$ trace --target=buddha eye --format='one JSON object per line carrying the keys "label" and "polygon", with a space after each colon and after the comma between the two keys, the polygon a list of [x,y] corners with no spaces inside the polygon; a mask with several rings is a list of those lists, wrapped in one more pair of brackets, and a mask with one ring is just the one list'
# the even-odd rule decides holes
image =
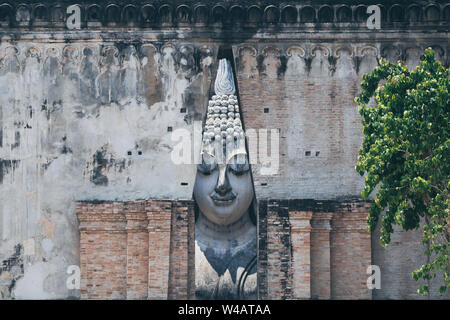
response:
{"label": "buddha eye", "polygon": [[197,165],[197,170],[201,172],[202,174],[207,175],[211,174],[217,167],[217,163],[213,157],[209,156],[202,156],[202,163]]}
{"label": "buddha eye", "polygon": [[229,170],[235,175],[239,176],[249,171],[250,168],[247,157],[246,155],[235,155],[228,165]]}

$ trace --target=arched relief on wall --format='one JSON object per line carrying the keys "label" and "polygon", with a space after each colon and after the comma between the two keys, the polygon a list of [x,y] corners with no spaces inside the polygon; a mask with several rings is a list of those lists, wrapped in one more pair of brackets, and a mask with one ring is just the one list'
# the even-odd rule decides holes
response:
{"label": "arched relief on wall", "polygon": [[443,20],[447,22],[447,23],[450,22],[450,4],[448,5],[446,5],[443,9]]}
{"label": "arched relief on wall", "polygon": [[390,7],[388,13],[389,17],[389,21],[394,23],[397,22],[403,22],[404,20],[404,8],[400,5],[394,5]]}
{"label": "arched relief on wall", "polygon": [[314,23],[316,20],[316,12],[313,7],[309,6],[306,6],[300,9],[300,23]]}
{"label": "arched relief on wall", "polygon": [[402,61],[405,61],[408,68],[412,70],[413,69],[419,64],[421,60],[421,56],[423,55],[423,51],[424,51],[421,47],[417,46],[413,46],[413,47],[404,48]]}
{"label": "arched relief on wall", "polygon": [[274,5],[270,5],[266,7],[264,11],[264,21],[269,24],[275,24],[279,22],[280,18],[280,13],[279,9],[275,6]]}
{"label": "arched relief on wall", "polygon": [[20,62],[19,60],[20,52],[18,48],[14,46],[7,46],[3,51],[5,52],[4,53],[1,58],[0,63],[0,69],[1,75],[4,75],[8,73],[12,73],[16,74],[20,72],[21,68]]}
{"label": "arched relief on wall", "polygon": [[28,26],[31,20],[31,16],[30,9],[25,5],[19,5],[16,10],[16,14],[15,17],[16,21],[19,26]]}
{"label": "arched relief on wall", "polygon": [[204,5],[199,5],[194,8],[194,23],[198,25],[207,25],[208,23],[208,8]]}
{"label": "arched relief on wall", "polygon": [[233,5],[230,9],[229,11],[230,21],[232,25],[236,25],[239,26],[245,22],[246,14],[245,10],[242,6],[238,5]]}
{"label": "arched relief on wall", "polygon": [[249,46],[245,46],[237,48],[238,56],[237,66],[238,70],[238,76],[242,76],[248,78],[255,78],[258,74],[258,69],[257,56],[258,52],[256,48]]}
{"label": "arched relief on wall", "polygon": [[11,5],[7,4],[1,4],[0,7],[0,26],[9,26],[14,20],[14,11]]}
{"label": "arched relief on wall", "polygon": [[409,23],[417,23],[422,21],[423,20],[423,16],[422,9],[417,5],[413,5],[415,4],[411,5],[407,8],[406,19]]}
{"label": "arched relief on wall", "polygon": [[118,25],[121,21],[121,11],[119,6],[114,4],[110,4],[112,5],[108,5],[105,10],[105,21],[107,25],[112,26]]}
{"label": "arched relief on wall", "polygon": [[204,74],[203,79],[208,82],[204,85],[206,85],[212,81],[213,72],[214,60],[216,50],[213,48],[209,46],[204,45],[199,49],[200,57],[200,63],[199,63],[201,70]]}
{"label": "arched relief on wall", "polygon": [[96,80],[96,84],[97,92],[96,96],[100,98],[101,103],[109,103],[118,101],[119,73],[119,50],[114,46],[105,46],[101,52],[101,56],[99,64],[99,68],[100,72]]}
{"label": "arched relief on wall", "polygon": [[348,78],[354,76],[356,73],[356,67],[354,59],[355,56],[353,47],[348,46],[344,46],[342,47],[338,47],[335,51],[335,55],[336,61],[335,70],[333,74],[338,78]]}
{"label": "arched relief on wall", "polygon": [[100,6],[95,4],[87,7],[86,12],[86,19],[88,26],[100,26],[102,25],[102,21],[105,17],[102,14],[102,10]]}
{"label": "arched relief on wall", "polygon": [[191,23],[191,19],[192,13],[190,8],[186,5],[181,5],[176,8],[176,20],[179,25],[187,25]]}
{"label": "arched relief on wall", "polygon": [[260,7],[253,5],[255,6],[250,6],[247,11],[247,19],[248,23],[253,24],[251,25],[257,26],[262,22],[263,18],[263,13]]}
{"label": "arched relief on wall", "polygon": [[338,7],[336,11],[336,16],[337,22],[342,23],[348,23],[352,22],[352,10],[349,6],[343,5],[339,7]]}
{"label": "arched relief on wall", "polygon": [[173,20],[173,14],[172,12],[173,10],[171,6],[167,4],[163,4],[165,5],[161,5],[158,11],[159,21],[160,22],[162,26],[168,26],[172,24]]}
{"label": "arched relief on wall", "polygon": [[366,23],[368,18],[369,18],[369,14],[367,12],[367,6],[363,5],[358,5],[354,10],[354,18],[355,22],[364,24]]}
{"label": "arched relief on wall", "polygon": [[85,46],[82,50],[82,56],[80,64],[80,95],[81,101],[85,104],[90,104],[95,102],[97,94],[96,89],[96,80],[99,73],[98,60],[98,51],[96,47],[90,46]]}
{"label": "arched relief on wall", "polygon": [[305,59],[306,53],[305,49],[299,46],[291,46],[286,51],[287,61],[286,66],[285,79],[289,79],[294,80],[305,75],[307,73]]}
{"label": "arched relief on wall", "polygon": [[63,48],[62,55],[62,73],[70,78],[73,76],[78,75],[80,53],[78,48],[71,45],[68,45]]}
{"label": "arched relief on wall", "polygon": [[157,10],[156,9],[153,5],[149,4],[147,4],[142,7],[140,11],[141,19],[142,22],[144,26],[147,25],[155,24],[157,20],[156,15]]}
{"label": "arched relief on wall", "polygon": [[[290,4],[284,4],[274,1],[258,5],[249,5],[245,7],[239,3],[232,3],[226,2],[213,4],[205,0],[194,2],[178,3],[175,7],[170,1],[162,2],[157,5],[149,3],[139,4],[117,2],[113,3],[91,2],[87,4],[77,4],[81,7],[83,21],[90,27],[108,26],[112,27],[131,26],[153,27],[186,26],[190,25],[203,26],[210,24],[226,28],[237,26],[243,24],[249,27],[271,27],[278,24],[285,25],[298,23],[305,24],[309,27],[314,27],[313,23],[325,24],[336,23],[345,24],[338,27],[344,27],[348,23],[358,23],[360,28],[364,28],[368,17],[366,4],[356,4],[352,6],[343,1],[339,3],[319,4],[301,4],[297,6]],[[65,8],[58,4],[50,5],[43,3],[32,5],[21,3],[15,7],[3,2],[0,6],[0,25],[35,26],[64,27]],[[403,4],[399,1],[385,6],[378,4],[381,10],[381,18],[383,23],[388,22],[389,25],[402,26],[402,22],[412,25],[419,23],[434,25],[439,22],[449,21],[449,8],[447,3],[411,4]]]}
{"label": "arched relief on wall", "polygon": [[441,18],[440,13],[440,9],[437,5],[433,4],[429,4],[431,5],[426,6],[424,10],[425,14],[425,19],[429,22],[436,22],[440,20]]}
{"label": "arched relief on wall", "polygon": [[29,103],[40,101],[41,97],[38,90],[35,88],[41,84],[42,70],[42,54],[40,49],[36,47],[31,47],[26,50],[25,57],[23,64],[23,83],[25,87],[24,93],[25,97],[29,99]]}
{"label": "arched relief on wall", "polygon": [[60,50],[56,47],[51,47],[46,49],[45,53],[44,64],[43,69],[44,67],[44,76],[47,82],[49,79],[50,81],[55,82],[62,70],[62,67],[60,59]]}
{"label": "arched relief on wall", "polygon": [[[258,63],[259,67],[259,72],[260,76],[267,77],[273,79],[278,77],[280,73],[281,63],[281,51],[278,47],[269,46],[265,47],[261,50],[262,56],[262,63]],[[282,73],[284,74],[284,70]]]}
{"label": "arched relief on wall", "polygon": [[214,24],[219,25],[223,25],[226,21],[227,14],[226,9],[223,5],[218,4],[214,6],[211,11],[212,12],[211,19],[211,23]]}
{"label": "arched relief on wall", "polygon": [[[22,91],[20,78],[21,76],[21,66],[19,58],[20,52],[18,48],[14,46],[7,46],[3,51],[1,56],[0,65],[0,79],[1,83],[0,88],[1,95],[5,97],[9,97],[10,101],[18,100],[21,95]],[[0,137],[0,146],[2,141]],[[2,129],[0,126],[0,130]]]}
{"label": "arched relief on wall", "polygon": [[329,59],[331,56],[330,51],[327,47],[320,45],[314,45],[310,47],[309,53],[310,51],[311,62],[309,70],[309,76],[314,77],[326,77],[330,75],[330,67],[333,68],[329,63]]}
{"label": "arched relief on wall", "polygon": [[139,19],[140,15],[139,14],[139,10],[136,6],[132,5],[126,5],[122,11],[121,17],[121,21],[125,24],[129,26],[136,26],[140,23]]}
{"label": "arched relief on wall", "polygon": [[402,53],[400,48],[396,46],[389,45],[382,48],[381,53],[381,57],[382,57],[394,63],[395,63],[402,58]]}
{"label": "arched relief on wall", "polygon": [[32,17],[33,23],[38,22],[42,22],[46,23],[49,19],[49,12],[46,6],[39,4],[35,6],[32,11]]}
{"label": "arched relief on wall", "polygon": [[[129,99],[138,98],[139,89],[138,85],[142,84],[140,80],[141,70],[141,64],[135,47],[131,45],[123,49],[121,57],[120,66],[120,89],[119,91],[120,95],[119,100],[124,99]],[[123,105],[126,101],[119,102]]]}
{"label": "arched relief on wall", "polygon": [[364,74],[371,72],[378,64],[378,59],[379,55],[378,50],[376,47],[370,46],[365,46],[361,48],[359,48],[359,53],[358,57],[360,58],[359,68],[357,69],[357,73],[361,75]]}
{"label": "arched relief on wall", "polygon": [[59,5],[55,5],[50,8],[50,20],[54,25],[59,26],[64,26],[65,19],[66,13],[66,9]]}
{"label": "arched relief on wall", "polygon": [[325,6],[321,6],[318,11],[318,21],[321,23],[331,23],[333,22],[335,18],[334,16],[335,16],[333,8],[331,6],[323,5]]}
{"label": "arched relief on wall", "polygon": [[436,60],[440,61],[444,66],[446,62],[445,50],[440,46],[438,45],[432,45],[431,47],[434,51],[435,52],[435,56]]}
{"label": "arched relief on wall", "polygon": [[290,24],[297,23],[298,21],[298,13],[296,8],[288,5],[283,8],[281,14],[281,22],[283,23]]}
{"label": "arched relief on wall", "polygon": [[160,65],[162,84],[162,88],[164,96],[164,100],[171,100],[177,92],[176,85],[176,61],[175,57],[176,53],[176,47],[172,44],[166,44],[161,47],[161,61]]}
{"label": "arched relief on wall", "polygon": [[162,83],[161,74],[159,65],[161,60],[159,51],[154,45],[150,44],[144,44],[141,48],[141,52],[142,58],[141,60],[143,76],[143,82],[142,86],[143,94],[145,98],[147,105],[152,105],[163,100]]}

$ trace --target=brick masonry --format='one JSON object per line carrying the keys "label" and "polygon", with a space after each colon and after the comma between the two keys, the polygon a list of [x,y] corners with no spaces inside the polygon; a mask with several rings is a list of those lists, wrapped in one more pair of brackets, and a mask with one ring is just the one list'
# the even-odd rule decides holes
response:
{"label": "brick masonry", "polygon": [[[80,223],[81,299],[192,299],[194,295],[194,243],[195,205],[194,201],[170,201],[149,200],[139,201],[89,203],[85,202],[78,203],[77,213]],[[365,219],[367,215],[367,203],[359,201],[263,200],[259,203],[259,246],[258,269],[259,299],[370,299],[371,295],[366,286],[366,269],[371,263],[371,249],[370,236],[365,230]]]}
{"label": "brick masonry", "polygon": [[368,210],[368,203],[358,200],[335,201],[331,200],[262,200],[259,204],[259,259],[258,263],[259,289],[260,299],[371,299],[371,292],[367,289],[366,282],[367,278],[366,269],[371,263],[371,246],[370,235],[365,229]]}
{"label": "brick masonry", "polygon": [[194,220],[194,203],[190,201],[169,201],[150,200],[144,201],[109,202],[93,203],[83,202],[77,203],[77,214],[80,224],[81,299],[186,299],[192,296],[193,280],[193,258],[194,246],[192,233]]}

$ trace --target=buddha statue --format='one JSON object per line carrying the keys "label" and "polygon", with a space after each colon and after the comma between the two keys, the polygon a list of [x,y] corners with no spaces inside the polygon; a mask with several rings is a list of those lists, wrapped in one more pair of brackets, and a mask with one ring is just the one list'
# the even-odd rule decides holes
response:
{"label": "buddha statue", "polygon": [[221,58],[214,87],[215,94],[209,102],[207,114],[202,136],[201,162],[198,166],[194,189],[194,195],[198,208],[195,229],[195,293],[197,299],[257,299],[257,278],[256,271],[257,255],[255,215],[253,210],[254,194],[249,162],[245,145],[245,136],[242,125],[231,65],[228,60]]}

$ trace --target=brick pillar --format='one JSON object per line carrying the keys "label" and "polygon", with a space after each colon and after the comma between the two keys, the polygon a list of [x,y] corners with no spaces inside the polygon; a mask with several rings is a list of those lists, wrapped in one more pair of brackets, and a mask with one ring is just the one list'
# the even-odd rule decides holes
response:
{"label": "brick pillar", "polygon": [[169,281],[168,298],[178,300],[191,298],[193,289],[192,285],[194,273],[192,269],[190,271],[190,258],[195,265],[195,260],[193,256],[195,248],[193,231],[192,227],[195,219],[194,214],[194,205],[192,201],[178,201],[173,203],[171,224],[172,226],[170,242],[170,258]]}
{"label": "brick pillar", "polygon": [[145,201],[131,201],[124,204],[124,213],[126,218],[127,244],[127,299],[147,299],[148,293],[148,257],[149,251],[148,244],[147,215],[145,211]]}
{"label": "brick pillar", "polygon": [[[266,242],[267,254],[265,258],[261,253],[262,248],[260,246],[260,258],[266,259],[266,279],[261,279],[266,281],[267,287],[266,299],[279,299],[283,300],[292,298],[291,248],[291,227],[289,217],[288,200],[270,200],[267,202],[266,221],[267,244]],[[263,243],[260,240],[260,245]]]}
{"label": "brick pillar", "polygon": [[268,299],[268,250],[267,248],[268,244],[267,221],[267,200],[259,200],[258,219],[258,266],[257,270],[258,278],[258,299],[263,300]]}
{"label": "brick pillar", "polygon": [[310,220],[312,216],[312,211],[291,211],[289,212],[291,227],[292,259],[293,285],[293,299],[311,299],[311,285],[310,249],[311,243],[310,239],[311,229]]}
{"label": "brick pillar", "polygon": [[125,228],[126,224],[122,209],[122,203],[104,202],[99,203],[81,203],[77,208],[77,215],[79,220],[80,240],[81,284],[81,299],[126,299],[126,251],[127,236]]}
{"label": "brick pillar", "polygon": [[368,289],[366,282],[369,275],[366,274],[368,266],[371,265],[371,242],[370,233],[365,229],[367,225],[366,219],[367,217],[369,204],[361,201],[354,201],[342,206],[341,212],[337,212],[333,214],[332,222],[331,241],[331,295],[332,299],[372,299],[372,291]]}
{"label": "brick pillar", "polygon": [[171,211],[171,202],[167,201],[149,200],[146,205],[146,212],[148,219],[148,242],[149,246],[148,261],[148,299],[159,299],[164,300],[168,299],[169,272],[170,262]]}
{"label": "brick pillar", "polygon": [[324,212],[314,212],[312,217],[311,224],[312,229],[311,232],[311,297],[314,299],[331,299],[331,270],[330,263],[331,265],[330,256],[330,237],[332,213]]}

